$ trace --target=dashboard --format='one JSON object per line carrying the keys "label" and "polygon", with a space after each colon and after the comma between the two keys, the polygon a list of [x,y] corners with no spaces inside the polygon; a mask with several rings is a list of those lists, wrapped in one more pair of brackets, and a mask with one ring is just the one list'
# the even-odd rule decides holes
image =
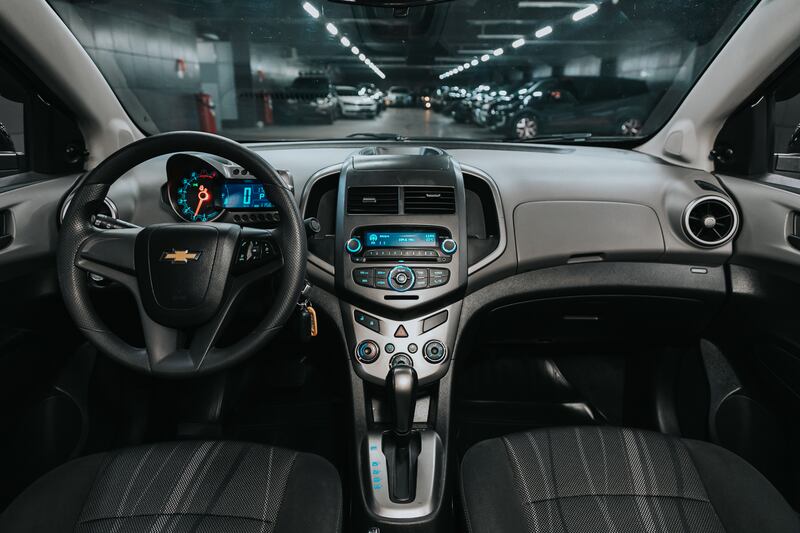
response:
{"label": "dashboard", "polygon": [[[707,173],[676,167],[631,151],[586,147],[492,147],[460,143],[429,146],[418,144],[333,142],[264,144],[250,146],[273,165],[293,188],[302,217],[318,219],[318,231],[309,237],[308,277],[316,288],[333,297],[342,327],[354,371],[365,381],[382,384],[390,367],[401,362],[415,366],[421,385],[439,380],[447,371],[464,325],[483,309],[510,309],[491,315],[499,330],[538,331],[536,324],[524,322],[526,300],[570,294],[576,297],[630,291],[647,294],[671,291],[691,298],[725,294],[723,266],[733,253],[732,240],[739,227],[738,209],[719,179]],[[113,185],[107,198],[120,218],[140,225],[180,221],[192,223],[216,220],[250,226],[276,227],[281,219],[266,190],[243,167],[203,154],[187,153],[154,159],[134,169]]]}

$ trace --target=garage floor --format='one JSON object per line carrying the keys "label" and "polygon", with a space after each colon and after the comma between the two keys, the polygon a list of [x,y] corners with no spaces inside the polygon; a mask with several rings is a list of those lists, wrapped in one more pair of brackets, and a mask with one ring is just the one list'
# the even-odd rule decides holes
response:
{"label": "garage floor", "polygon": [[428,110],[416,108],[390,108],[374,119],[351,119],[341,118],[332,124],[315,124],[271,125],[260,128],[225,129],[219,133],[241,141],[252,141],[272,139],[338,139],[354,133],[394,133],[409,137],[463,138],[479,140],[497,140],[501,136],[486,129],[470,124],[456,124],[451,117]]}

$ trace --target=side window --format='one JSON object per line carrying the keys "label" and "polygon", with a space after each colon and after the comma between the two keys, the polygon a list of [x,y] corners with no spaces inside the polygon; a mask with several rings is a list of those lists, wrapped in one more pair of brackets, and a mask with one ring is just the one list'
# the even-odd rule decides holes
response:
{"label": "side window", "polygon": [[23,169],[25,146],[25,91],[15,78],[0,65],[0,177],[18,172]]}
{"label": "side window", "polygon": [[772,109],[770,115],[770,125],[773,143],[772,150],[774,161],[774,169],[776,173],[800,177],[800,62],[798,62],[782,75],[776,84],[772,97]]}

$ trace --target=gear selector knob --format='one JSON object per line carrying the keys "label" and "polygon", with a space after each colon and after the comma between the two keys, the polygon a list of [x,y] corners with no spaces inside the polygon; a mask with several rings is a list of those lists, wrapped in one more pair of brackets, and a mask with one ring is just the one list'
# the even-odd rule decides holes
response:
{"label": "gear selector knob", "polygon": [[386,384],[393,421],[393,431],[398,438],[409,437],[412,428],[415,406],[415,395],[417,384],[417,374],[413,367],[403,364],[398,364],[390,369],[387,375]]}

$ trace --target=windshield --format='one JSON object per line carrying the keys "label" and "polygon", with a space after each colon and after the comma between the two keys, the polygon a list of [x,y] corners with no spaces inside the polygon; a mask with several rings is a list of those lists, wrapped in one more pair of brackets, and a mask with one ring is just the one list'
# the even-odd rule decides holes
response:
{"label": "windshield", "polygon": [[315,0],[49,0],[98,67],[133,120],[146,133],[180,130],[212,131],[242,141],[346,138],[350,136],[487,140],[628,140],[646,137],[660,129],[757,0],[459,0],[400,10]]}

